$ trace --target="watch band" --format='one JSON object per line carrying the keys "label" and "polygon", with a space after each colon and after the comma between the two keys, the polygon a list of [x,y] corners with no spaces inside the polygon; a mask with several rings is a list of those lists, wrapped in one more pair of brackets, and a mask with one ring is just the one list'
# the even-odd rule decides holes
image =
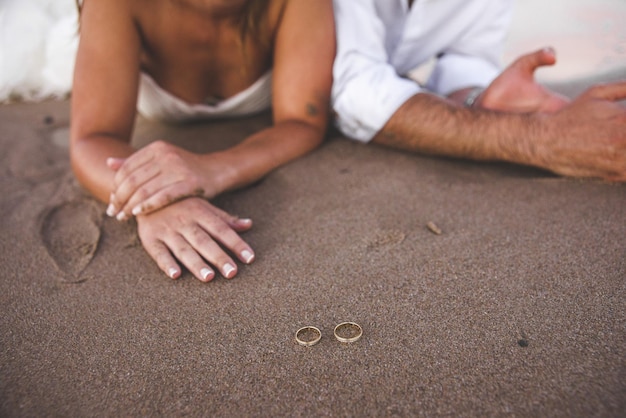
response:
{"label": "watch band", "polygon": [[473,107],[476,101],[479,96],[485,89],[482,87],[474,87],[468,94],[465,99],[463,103],[465,107]]}

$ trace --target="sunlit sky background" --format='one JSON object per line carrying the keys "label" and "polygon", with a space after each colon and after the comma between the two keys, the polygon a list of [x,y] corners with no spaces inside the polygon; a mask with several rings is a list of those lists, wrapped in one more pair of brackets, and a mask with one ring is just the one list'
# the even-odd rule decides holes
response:
{"label": "sunlit sky background", "polygon": [[537,75],[541,81],[564,81],[568,79],[582,78],[590,75],[623,69],[624,78],[626,78],[626,0],[517,0],[515,13],[503,60],[506,64],[519,54],[546,46],[553,46],[557,51],[558,64],[553,68],[540,70]]}

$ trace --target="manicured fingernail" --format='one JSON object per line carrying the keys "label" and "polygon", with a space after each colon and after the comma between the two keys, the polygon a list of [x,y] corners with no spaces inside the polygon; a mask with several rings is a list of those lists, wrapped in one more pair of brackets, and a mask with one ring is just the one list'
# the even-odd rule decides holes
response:
{"label": "manicured fingernail", "polygon": [[106,210],[106,214],[110,217],[116,216],[115,215],[115,208],[113,204],[109,204]]}
{"label": "manicured fingernail", "polygon": [[241,224],[243,224],[248,225],[252,223],[252,220],[248,218],[242,218],[237,221]]}
{"label": "manicured fingernail", "polygon": [[202,268],[200,272],[201,275],[204,280],[208,280],[208,277],[212,275],[213,273],[213,271],[211,269],[207,268]]}
{"label": "manicured fingernail", "polygon": [[171,267],[168,271],[168,276],[173,279],[175,278],[178,272],[178,269]]}
{"label": "manicured fingernail", "polygon": [[116,219],[119,221],[124,221],[128,219],[126,214],[125,212],[121,212],[117,214]]}
{"label": "manicured fingernail", "polygon": [[229,263],[226,263],[223,267],[224,276],[227,278],[231,278],[233,273],[236,271],[235,267]]}
{"label": "manicured fingernail", "polygon": [[106,159],[106,164],[109,166],[111,166],[115,160],[113,159],[115,158],[110,157]]}
{"label": "manicured fingernail", "polygon": [[249,264],[250,263],[254,260],[254,254],[250,251],[246,249],[241,252],[241,255],[245,263]]}
{"label": "manicured fingernail", "polygon": [[141,206],[138,205],[132,209],[132,214],[136,216],[140,214],[141,214],[142,210]]}

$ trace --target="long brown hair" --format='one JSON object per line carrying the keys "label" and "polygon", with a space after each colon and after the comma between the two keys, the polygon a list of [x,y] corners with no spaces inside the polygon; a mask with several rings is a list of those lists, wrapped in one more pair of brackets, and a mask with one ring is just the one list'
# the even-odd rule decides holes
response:
{"label": "long brown hair", "polygon": [[248,0],[242,11],[241,18],[239,23],[240,35],[240,39],[242,43],[242,48],[245,49],[246,41],[249,37],[262,45],[266,46],[269,41],[266,29],[267,21],[267,13],[269,0]]}
{"label": "long brown hair", "polygon": [[[244,7],[239,24],[240,34],[240,39],[242,44],[242,48],[245,48],[246,39],[249,35],[258,42],[265,46],[268,42],[266,34],[263,30],[268,21],[266,20],[269,0],[249,0]],[[83,0],[75,0],[76,7],[78,11],[79,19],[82,10]]]}

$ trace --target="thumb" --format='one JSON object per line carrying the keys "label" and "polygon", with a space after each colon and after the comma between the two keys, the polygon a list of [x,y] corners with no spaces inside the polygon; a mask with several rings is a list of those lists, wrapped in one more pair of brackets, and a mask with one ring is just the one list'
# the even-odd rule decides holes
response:
{"label": "thumb", "polygon": [[547,47],[528,54],[524,55],[517,59],[515,65],[525,73],[532,76],[537,68],[544,66],[550,66],[556,64],[556,53],[554,49],[550,47]]}

